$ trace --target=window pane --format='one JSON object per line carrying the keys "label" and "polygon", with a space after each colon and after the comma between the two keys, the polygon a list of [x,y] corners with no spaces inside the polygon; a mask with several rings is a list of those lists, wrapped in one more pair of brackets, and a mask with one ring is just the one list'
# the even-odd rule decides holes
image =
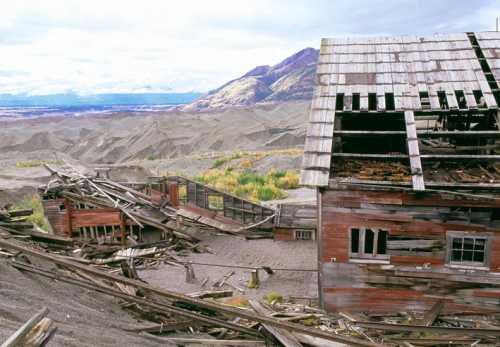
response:
{"label": "window pane", "polygon": [[473,248],[474,243],[474,239],[472,238],[464,238],[464,250],[472,250]]}
{"label": "window pane", "polygon": [[472,261],[472,253],[474,253],[470,250],[465,250],[464,249],[463,254],[462,260],[465,261]]}
{"label": "window pane", "polygon": [[359,230],[357,229],[351,229],[351,252],[354,253],[358,253],[359,251]]}
{"label": "window pane", "polygon": [[483,263],[484,261],[484,253],[479,251],[475,251],[473,256],[473,260],[474,262],[478,262]]}
{"label": "window pane", "polygon": [[474,251],[475,250],[484,251],[485,249],[485,239],[475,239]]}
{"label": "window pane", "polygon": [[384,230],[380,230],[378,234],[377,250],[377,254],[387,254],[387,231]]}
{"label": "window pane", "polygon": [[461,238],[453,238],[452,247],[454,249],[460,250],[462,249],[463,239]]}
{"label": "window pane", "polygon": [[365,232],[365,244],[364,253],[367,254],[373,254],[374,238],[374,232],[370,229],[366,229]]}
{"label": "window pane", "polygon": [[451,260],[453,261],[457,261],[458,262],[462,261],[461,256],[462,258],[462,252],[459,250],[453,250],[452,253],[452,258]]}

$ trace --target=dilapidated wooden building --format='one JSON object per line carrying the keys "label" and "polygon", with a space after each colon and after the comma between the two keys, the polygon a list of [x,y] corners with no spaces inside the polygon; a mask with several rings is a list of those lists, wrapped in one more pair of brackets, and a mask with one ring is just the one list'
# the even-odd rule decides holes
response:
{"label": "dilapidated wooden building", "polygon": [[499,128],[500,32],[482,32],[436,35],[424,37],[410,36],[336,39],[323,39],[317,69],[317,87],[312,105],[301,174],[301,184],[318,188],[319,291],[321,304],[330,311],[425,311],[443,299],[445,312],[460,311],[500,304],[500,163]]}

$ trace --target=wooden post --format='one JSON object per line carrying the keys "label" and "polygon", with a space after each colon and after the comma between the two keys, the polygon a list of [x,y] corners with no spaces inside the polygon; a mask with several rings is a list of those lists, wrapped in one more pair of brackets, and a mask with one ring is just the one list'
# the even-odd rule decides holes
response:
{"label": "wooden post", "polygon": [[250,274],[251,275],[247,286],[249,288],[257,288],[260,284],[259,276],[258,273],[258,269],[254,269],[256,270],[252,270]]}
{"label": "wooden post", "polygon": [[126,245],[126,218],[124,214],[122,213],[120,213],[120,224],[121,240],[122,246],[125,247]]}
{"label": "wooden post", "polygon": [[193,283],[196,277],[195,276],[194,270],[191,264],[184,264],[184,265],[186,272],[186,283]]}
{"label": "wooden post", "polygon": [[72,236],[72,205],[70,200],[66,198],[64,200],[64,204],[66,211],[66,216],[67,228],[66,232],[67,236],[71,238]]}
{"label": "wooden post", "polygon": [[169,193],[168,191],[169,197],[169,201],[172,207],[177,207],[179,206],[179,202],[178,185],[176,182],[172,182],[169,186]]}

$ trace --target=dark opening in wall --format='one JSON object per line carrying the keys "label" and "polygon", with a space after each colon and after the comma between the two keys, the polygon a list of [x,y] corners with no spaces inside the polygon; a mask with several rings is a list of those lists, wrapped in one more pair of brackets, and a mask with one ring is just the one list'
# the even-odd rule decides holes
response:
{"label": "dark opening in wall", "polygon": [[351,253],[358,253],[359,251],[359,229],[351,229]]}
{"label": "dark opening in wall", "polygon": [[369,93],[368,96],[368,109],[371,111],[377,110],[377,97],[376,93]]}
{"label": "dark opening in wall", "polygon": [[343,111],[344,107],[344,94],[342,93],[337,93],[336,98],[336,110],[339,111]]}
{"label": "dark opening in wall", "polygon": [[352,110],[360,110],[360,94],[358,93],[353,93],[352,98]]}
{"label": "dark opening in wall", "polygon": [[385,98],[386,110],[395,110],[395,106],[394,95],[393,93],[385,93]]}
{"label": "dark opening in wall", "polygon": [[366,229],[365,232],[365,236],[364,253],[367,254],[371,254],[373,253],[374,243],[374,232],[370,229]]}
{"label": "dark opening in wall", "polygon": [[455,93],[459,109],[467,109],[467,105],[465,97],[463,90],[456,90]]}
{"label": "dark opening in wall", "polygon": [[438,91],[437,93],[440,106],[441,109],[449,109],[448,103],[446,95],[444,91]]}
{"label": "dark opening in wall", "polygon": [[419,94],[421,106],[422,109],[430,109],[431,107],[430,103],[429,96],[428,92],[424,91],[423,92],[419,92]]}
{"label": "dark opening in wall", "polygon": [[473,94],[476,102],[478,106],[479,107],[481,108],[486,106],[484,101],[483,94],[481,90],[473,90]]}
{"label": "dark opening in wall", "polygon": [[377,245],[377,254],[387,254],[387,240],[388,232],[385,230],[379,230],[378,234]]}
{"label": "dark opening in wall", "polygon": [[[374,138],[369,136],[353,136],[343,137],[340,145],[343,152],[350,153],[372,153],[376,154],[396,152],[406,153],[406,135],[398,134],[389,134],[385,136],[378,136],[375,141]],[[343,114],[340,118],[340,125],[342,130],[375,131],[405,131],[405,124],[403,114],[397,113],[392,113],[385,116],[375,117],[371,114],[356,113],[354,114]]]}

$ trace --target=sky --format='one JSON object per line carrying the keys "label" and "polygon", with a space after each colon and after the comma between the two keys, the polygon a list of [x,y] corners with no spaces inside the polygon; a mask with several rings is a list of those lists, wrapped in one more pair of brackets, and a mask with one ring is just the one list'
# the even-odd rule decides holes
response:
{"label": "sky", "polygon": [[205,92],[243,74],[257,65],[273,65],[305,47],[319,48],[321,37],[400,35],[422,35],[440,32],[457,32],[495,30],[495,18],[500,15],[500,0],[242,0],[84,0],[0,0],[0,93],[43,95],[73,91],[80,94],[139,92]]}

